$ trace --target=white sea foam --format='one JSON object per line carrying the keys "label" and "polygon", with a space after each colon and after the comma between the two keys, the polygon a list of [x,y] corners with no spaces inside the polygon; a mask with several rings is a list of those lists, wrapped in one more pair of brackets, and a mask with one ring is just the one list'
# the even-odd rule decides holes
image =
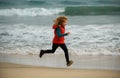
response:
{"label": "white sea foam", "polygon": [[46,16],[58,14],[62,12],[64,12],[64,8],[48,8],[50,9],[46,8],[28,8],[20,9],[13,8],[9,9],[0,9],[0,16],[43,16],[41,15]]}
{"label": "white sea foam", "polygon": [[[87,25],[83,26],[79,25],[68,25],[66,29],[68,29],[65,31],[70,31],[71,33],[72,34],[64,38],[66,38],[66,43],[68,47],[70,53],[75,53],[79,55],[120,55],[120,24],[109,24],[105,25]],[[0,24],[0,53],[5,53],[9,54],[13,53],[20,54],[39,54],[40,49],[50,49],[51,47],[53,35],[53,31],[51,27],[49,26],[42,26],[32,25],[22,24],[6,25]],[[60,54],[63,53],[61,49],[59,48],[56,53],[56,54]]]}

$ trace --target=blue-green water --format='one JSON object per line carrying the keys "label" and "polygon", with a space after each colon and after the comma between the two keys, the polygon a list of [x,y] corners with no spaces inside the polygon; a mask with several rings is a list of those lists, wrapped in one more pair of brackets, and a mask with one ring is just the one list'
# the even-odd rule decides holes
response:
{"label": "blue-green water", "polygon": [[10,53],[26,54],[30,54],[28,53],[34,54],[38,54],[40,49],[44,49],[51,48],[51,43],[53,36],[53,31],[51,27],[52,27],[53,21],[57,16],[64,15],[68,16],[68,24],[66,28],[67,30],[65,31],[70,31],[71,35],[67,37],[66,38],[66,43],[68,47],[70,52],[73,52],[78,54],[79,55],[120,55],[120,0],[0,0],[0,53],[5,53],[12,54]]}

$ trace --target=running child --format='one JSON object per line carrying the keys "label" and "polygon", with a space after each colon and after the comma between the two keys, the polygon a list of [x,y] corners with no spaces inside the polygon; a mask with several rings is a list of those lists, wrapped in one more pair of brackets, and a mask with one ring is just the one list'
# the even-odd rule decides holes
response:
{"label": "running child", "polygon": [[45,50],[41,50],[39,55],[40,59],[44,54],[49,53],[54,53],[58,47],[61,47],[63,50],[65,55],[66,61],[66,65],[69,66],[74,62],[71,60],[69,60],[69,55],[67,47],[65,43],[65,38],[63,38],[71,33],[69,32],[65,33],[65,27],[67,23],[68,20],[66,16],[59,16],[61,17],[57,17],[54,21],[54,24],[52,28],[54,29],[54,37],[52,43],[52,49]]}

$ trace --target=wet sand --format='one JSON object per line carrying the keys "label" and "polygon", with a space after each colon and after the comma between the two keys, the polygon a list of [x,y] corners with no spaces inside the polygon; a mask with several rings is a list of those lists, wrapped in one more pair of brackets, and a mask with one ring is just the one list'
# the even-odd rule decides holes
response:
{"label": "wet sand", "polygon": [[24,65],[9,63],[5,63],[1,62],[0,65],[0,78],[120,78],[120,71],[106,70],[101,70],[85,69],[81,69],[65,68],[56,68],[46,67],[36,66]]}
{"label": "wet sand", "polygon": [[107,70],[120,70],[120,56],[84,56],[86,55],[82,56],[79,56],[74,54],[70,54],[70,60],[71,58],[74,62],[73,65],[72,65],[69,67],[66,66],[66,63],[65,58],[63,54],[47,54],[45,55],[41,58],[40,59],[38,55],[27,55],[11,54],[0,54],[0,62],[4,62],[18,64],[28,65],[35,66],[42,66],[46,67],[59,68],[68,68],[83,69],[92,69]]}

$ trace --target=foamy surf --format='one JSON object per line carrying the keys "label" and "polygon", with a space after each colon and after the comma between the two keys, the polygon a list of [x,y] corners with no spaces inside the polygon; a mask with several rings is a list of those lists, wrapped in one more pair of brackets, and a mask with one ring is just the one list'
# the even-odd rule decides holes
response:
{"label": "foamy surf", "polygon": [[[70,53],[81,55],[120,55],[120,33],[119,28],[120,30],[120,24],[109,24],[99,25],[95,24],[97,25],[84,25],[86,26],[78,25],[68,25],[66,29],[68,30],[66,31],[71,31],[71,36],[70,34],[67,38],[66,36],[66,43],[68,47]],[[31,54],[39,54],[40,50],[43,49],[51,49],[52,44],[53,32],[51,27],[49,26],[39,26],[35,25],[19,24],[8,25],[0,24],[0,53],[11,54],[24,54],[22,55]],[[59,48],[55,54],[63,54],[63,51]]]}
{"label": "foamy surf", "polygon": [[9,9],[0,9],[0,16],[46,16],[58,14],[64,12],[64,8],[26,8],[22,9],[18,8],[13,8]]}
{"label": "foamy surf", "polygon": [[62,14],[70,16],[75,16],[90,15],[120,15],[120,6],[80,6],[76,7],[72,7],[56,8],[41,8],[43,7],[37,8],[38,7],[34,8],[16,8],[4,9],[0,9],[0,16],[45,16],[58,15]]}

